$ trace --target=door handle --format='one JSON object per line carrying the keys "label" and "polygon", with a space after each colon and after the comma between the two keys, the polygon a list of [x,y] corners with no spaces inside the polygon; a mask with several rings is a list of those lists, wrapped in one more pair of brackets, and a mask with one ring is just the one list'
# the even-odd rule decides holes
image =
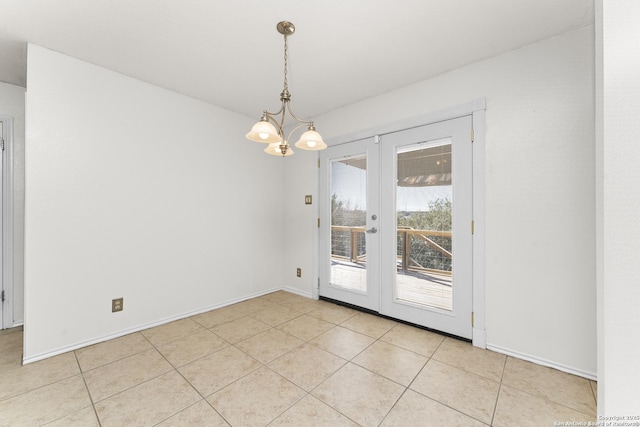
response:
{"label": "door handle", "polygon": [[372,227],[372,228],[365,231],[367,233],[377,233],[377,231],[378,231],[376,227]]}

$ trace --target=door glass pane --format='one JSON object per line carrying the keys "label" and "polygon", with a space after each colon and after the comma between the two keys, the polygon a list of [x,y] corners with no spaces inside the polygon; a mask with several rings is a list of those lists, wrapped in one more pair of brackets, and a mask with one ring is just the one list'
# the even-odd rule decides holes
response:
{"label": "door glass pane", "polygon": [[397,259],[395,300],[413,304],[452,311],[452,174],[451,137],[405,147],[397,151],[397,179],[396,194],[397,206],[396,210],[397,222]]}
{"label": "door glass pane", "polygon": [[366,241],[365,237],[366,215],[366,190],[367,168],[366,155],[331,161],[331,266],[329,284],[358,292],[366,292],[367,288],[366,279]]}

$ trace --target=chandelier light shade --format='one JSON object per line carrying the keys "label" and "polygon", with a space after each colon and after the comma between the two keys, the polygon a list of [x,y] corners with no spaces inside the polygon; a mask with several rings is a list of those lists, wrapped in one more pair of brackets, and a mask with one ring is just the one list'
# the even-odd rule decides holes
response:
{"label": "chandelier light shade", "polygon": [[301,149],[316,151],[325,149],[327,146],[322,139],[321,135],[317,132],[316,132],[314,127],[310,126],[307,131],[301,134],[300,138],[295,144],[295,146]]}
{"label": "chandelier light shade", "polygon": [[[283,157],[293,155],[293,151],[288,142],[294,134],[303,128],[308,128],[300,136],[294,145],[298,148],[305,150],[315,151],[327,148],[321,136],[316,130],[313,122],[300,119],[291,111],[291,95],[288,89],[287,73],[288,67],[288,52],[287,37],[295,33],[295,27],[291,22],[283,21],[277,24],[277,31],[284,36],[284,88],[280,95],[281,107],[276,113],[264,111],[261,118],[246,135],[246,138],[252,141],[270,144],[264,149],[265,153]],[[286,137],[284,132],[285,120],[287,113],[297,124],[291,129]]]}
{"label": "chandelier light shade", "polygon": [[267,120],[261,120],[253,125],[251,131],[245,135],[250,140],[257,142],[265,143],[269,143],[280,142],[281,139],[275,127]]}
{"label": "chandelier light shade", "polygon": [[282,144],[279,142],[273,142],[268,145],[264,150],[265,153],[272,155],[281,156],[285,157],[286,156],[290,156],[294,154],[294,151],[287,145],[289,144],[283,144],[287,147],[283,154]]}

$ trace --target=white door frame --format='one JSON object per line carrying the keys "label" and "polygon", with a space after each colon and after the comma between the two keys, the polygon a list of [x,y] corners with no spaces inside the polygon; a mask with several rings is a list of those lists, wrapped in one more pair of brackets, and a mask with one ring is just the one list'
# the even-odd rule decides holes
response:
{"label": "white door frame", "polygon": [[4,142],[4,149],[2,152],[2,168],[1,172],[2,190],[1,202],[2,244],[1,250],[2,254],[1,271],[0,273],[2,281],[0,285],[0,290],[4,291],[5,302],[2,305],[0,324],[0,329],[10,328],[14,326],[13,314],[13,117],[4,115],[0,115],[0,122],[2,122],[2,133],[1,137]]}
{"label": "white door frame", "polygon": [[[482,348],[486,348],[485,297],[485,146],[485,119],[486,99],[482,98],[468,103],[397,122],[385,124],[376,127],[329,139],[328,144],[332,146],[401,130],[413,127],[425,125],[469,115],[473,116],[473,216],[474,224],[473,247],[473,345]],[[314,258],[316,262],[315,269],[316,277],[319,277],[319,248],[316,244]],[[316,300],[319,294],[318,289],[314,287],[313,296]],[[316,241],[319,241],[319,234],[316,234]]]}

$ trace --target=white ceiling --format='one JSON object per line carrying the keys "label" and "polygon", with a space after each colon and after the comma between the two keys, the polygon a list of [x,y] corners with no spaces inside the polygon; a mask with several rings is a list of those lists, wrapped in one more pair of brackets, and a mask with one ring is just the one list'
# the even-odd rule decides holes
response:
{"label": "white ceiling", "polygon": [[279,21],[288,20],[296,25],[296,33],[289,38],[289,84],[295,113],[306,118],[440,74],[449,70],[590,24],[594,22],[594,0],[176,0],[2,0],[0,11],[0,81],[26,86],[26,43],[30,42],[217,105],[257,118],[263,109],[277,110],[283,83],[283,37],[274,29]]}

